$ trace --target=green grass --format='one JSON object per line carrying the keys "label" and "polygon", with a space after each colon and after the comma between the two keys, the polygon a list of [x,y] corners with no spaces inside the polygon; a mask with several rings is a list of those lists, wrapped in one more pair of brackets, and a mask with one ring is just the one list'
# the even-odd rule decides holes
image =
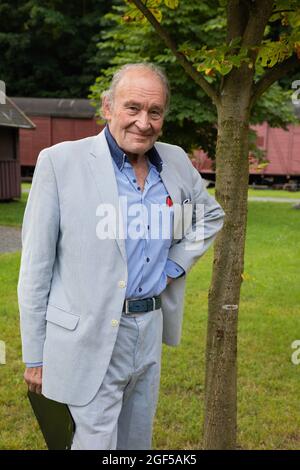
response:
{"label": "green grass", "polygon": [[29,183],[22,183],[21,186],[22,186],[22,190],[26,188],[26,189],[30,189],[31,185],[31,183],[27,182]]}
{"label": "green grass", "polygon": [[273,197],[286,198],[291,199],[289,198],[296,199],[300,199],[300,191],[290,192],[292,191],[280,190],[272,190],[274,189],[266,190],[260,190],[248,188],[248,196],[253,197],[251,196],[258,197]]}
{"label": "green grass", "polygon": [[[265,197],[295,199],[300,199],[300,191],[292,192],[284,190],[272,190],[274,189],[266,190],[261,190],[249,188],[248,191],[248,197]],[[214,195],[215,191],[215,189],[213,188],[209,188],[208,191],[210,194]]]}
{"label": "green grass", "polygon": [[22,192],[21,199],[14,199],[6,202],[0,201],[0,225],[13,226],[20,227],[22,224],[23,216],[26,204],[28,198],[28,194],[27,190],[31,188],[31,183],[21,183]]}
{"label": "green grass", "polygon": [[0,225],[13,226],[20,227],[22,223],[24,211],[28,197],[28,193],[22,192],[22,196],[20,200],[15,199],[7,202],[0,202]]}
{"label": "green grass", "polygon": [[[299,308],[300,302],[299,275],[300,244],[299,239],[300,223],[299,212],[284,204],[251,202],[249,210],[245,263],[245,279],[242,286],[239,319],[238,360],[238,447],[245,449],[300,449],[300,421],[298,397],[300,367],[291,363],[291,343],[296,339],[300,339],[300,323]],[[157,449],[200,449],[203,417],[205,346],[207,315],[207,296],[212,266],[212,248],[207,255],[196,264],[188,277],[185,305],[185,313],[182,344],[177,348],[163,347],[163,359],[160,398],[155,422],[153,447]],[[0,255],[0,339],[7,343],[7,364],[0,366],[0,449],[44,449],[43,440],[26,399],[26,387],[23,382],[16,288],[20,259],[20,253]]]}

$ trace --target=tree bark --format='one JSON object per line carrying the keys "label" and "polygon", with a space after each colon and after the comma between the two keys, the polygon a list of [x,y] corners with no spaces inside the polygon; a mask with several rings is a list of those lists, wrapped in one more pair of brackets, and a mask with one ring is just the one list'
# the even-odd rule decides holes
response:
{"label": "tree bark", "polygon": [[226,215],[223,228],[216,240],[212,281],[209,292],[208,319],[206,357],[205,404],[204,431],[204,449],[236,449],[237,403],[237,341],[238,309],[240,294],[240,288],[242,279],[247,216],[247,199],[249,166],[248,161],[248,143],[250,104],[252,77],[249,77],[249,71],[245,70],[234,71],[226,81],[222,93],[222,102],[218,108],[218,139],[216,157],[216,197],[225,211]]}

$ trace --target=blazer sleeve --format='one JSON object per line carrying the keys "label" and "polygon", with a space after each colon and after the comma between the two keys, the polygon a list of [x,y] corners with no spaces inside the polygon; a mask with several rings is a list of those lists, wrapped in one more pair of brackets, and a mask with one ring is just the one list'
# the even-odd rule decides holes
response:
{"label": "blazer sleeve", "polygon": [[54,265],[59,228],[60,214],[58,193],[55,175],[51,160],[45,149],[39,154],[25,211],[22,228],[22,250],[20,270],[17,290],[20,316],[20,323],[22,342],[23,361],[27,363],[43,362],[43,349],[46,332],[46,312]]}
{"label": "blazer sleeve", "polygon": [[[187,164],[189,168],[191,181],[191,190],[192,196],[190,210],[191,215],[190,222],[186,224],[188,228],[183,230],[183,236],[177,243],[173,244],[169,251],[168,258],[180,265],[187,273],[198,259],[205,253],[214,240],[217,234],[221,229],[223,225],[225,213],[214,197],[210,196],[205,187],[200,174],[192,164],[187,155],[186,156]],[[185,217],[183,216],[183,226],[185,226]]]}

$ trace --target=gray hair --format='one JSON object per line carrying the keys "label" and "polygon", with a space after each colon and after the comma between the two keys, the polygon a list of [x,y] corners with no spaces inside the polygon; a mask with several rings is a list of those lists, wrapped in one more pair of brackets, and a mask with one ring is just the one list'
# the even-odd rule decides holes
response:
{"label": "gray hair", "polygon": [[162,68],[152,63],[144,62],[140,63],[135,63],[125,64],[114,73],[111,83],[109,88],[103,92],[101,96],[102,100],[106,97],[111,107],[113,104],[115,93],[116,88],[121,80],[128,71],[133,70],[145,69],[153,72],[160,80],[164,88],[166,94],[165,113],[167,113],[169,105],[170,99],[170,88],[168,79],[165,73]]}

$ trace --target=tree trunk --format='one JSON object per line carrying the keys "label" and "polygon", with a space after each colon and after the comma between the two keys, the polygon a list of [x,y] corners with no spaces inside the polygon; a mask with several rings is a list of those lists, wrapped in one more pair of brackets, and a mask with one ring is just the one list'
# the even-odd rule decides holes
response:
{"label": "tree trunk", "polygon": [[[247,199],[249,166],[248,158],[249,109],[251,86],[251,76],[246,79],[242,72],[237,71],[227,79],[222,95],[222,101],[218,108],[218,136],[216,160],[216,197],[222,206],[226,214],[224,226],[215,243],[214,262],[212,281],[209,292],[208,319],[206,360],[205,401],[204,432],[204,449],[236,449],[237,407],[237,339],[238,309],[243,269],[244,252],[247,216]],[[241,83],[241,87],[237,87],[237,80]]]}

